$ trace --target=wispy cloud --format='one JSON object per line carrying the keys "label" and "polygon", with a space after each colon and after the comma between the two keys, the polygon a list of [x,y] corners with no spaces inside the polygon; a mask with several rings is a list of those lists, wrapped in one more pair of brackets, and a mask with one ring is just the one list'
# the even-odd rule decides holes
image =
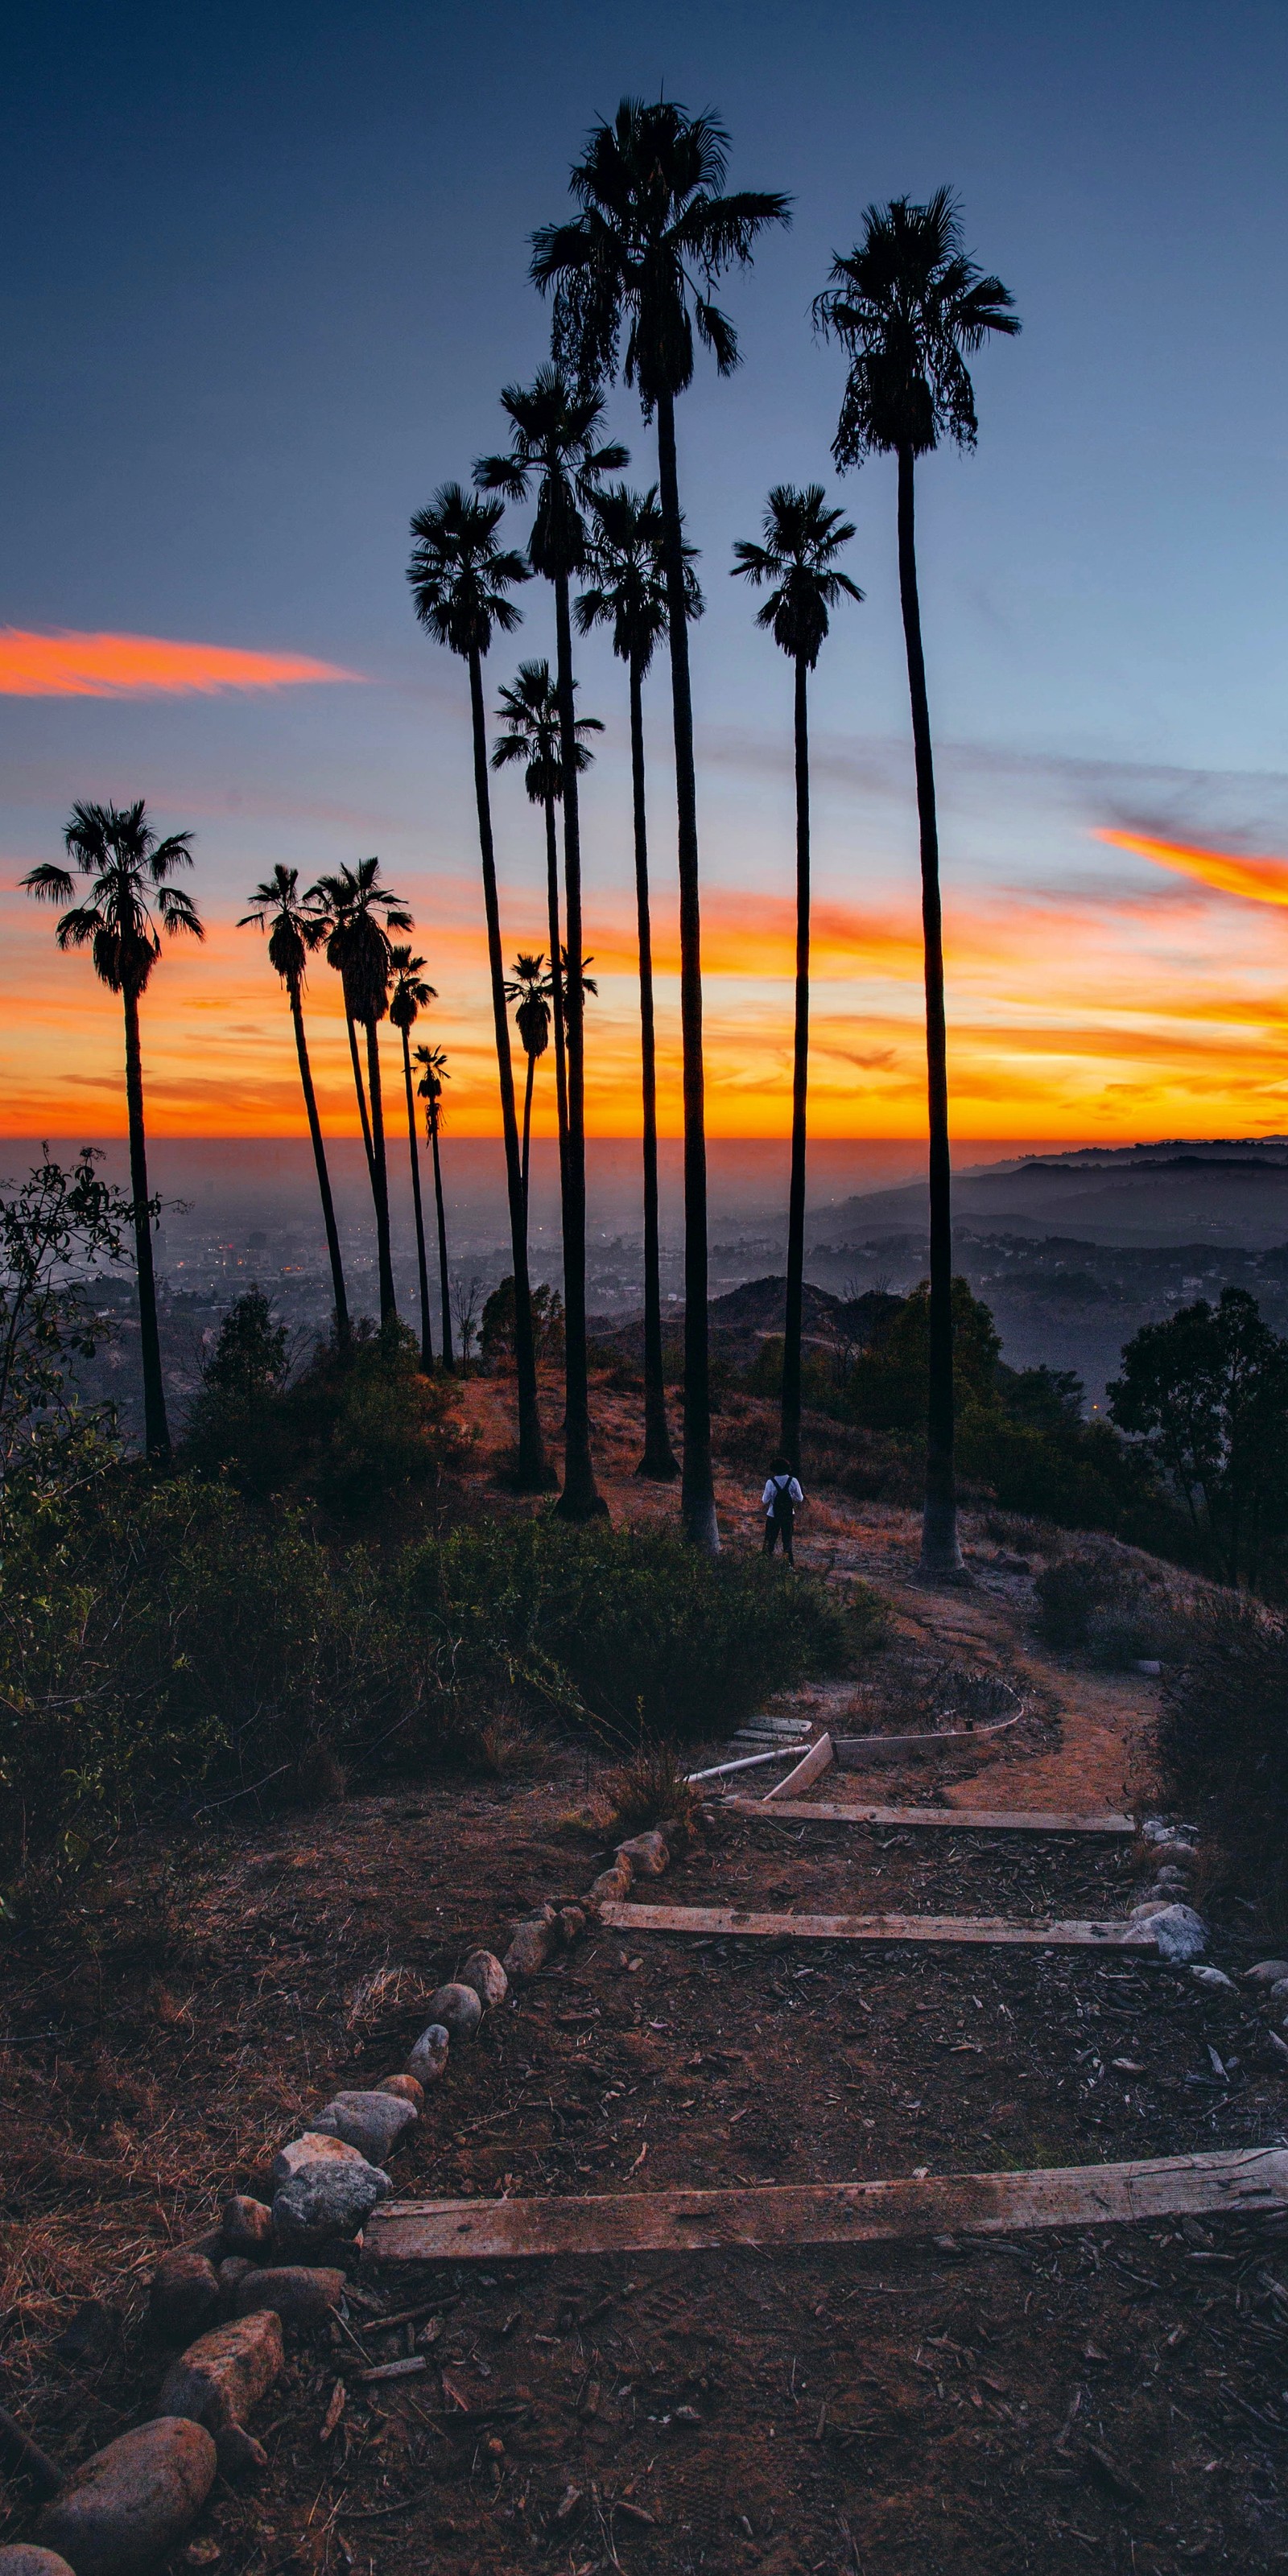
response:
{"label": "wispy cloud", "polygon": [[1288,861],[1270,856],[1249,856],[1103,827],[1095,834],[1099,840],[1124,848],[1220,892],[1250,900],[1280,906],[1288,905]]}
{"label": "wispy cloud", "polygon": [[361,675],[308,656],[261,652],[122,633],[37,632],[8,627],[0,630],[0,695],[23,697],[75,697],[118,698],[163,695],[215,694],[227,690],[273,689],[288,686],[356,681]]}

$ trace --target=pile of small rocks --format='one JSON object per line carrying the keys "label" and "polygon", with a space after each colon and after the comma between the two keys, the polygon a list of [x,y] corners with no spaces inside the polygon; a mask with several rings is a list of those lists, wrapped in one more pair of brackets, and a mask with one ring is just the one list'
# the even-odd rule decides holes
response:
{"label": "pile of small rocks", "polygon": [[[1153,1882],[1143,1899],[1131,1910],[1130,1921],[1148,1923],[1160,1955],[1174,1966],[1192,1965],[1200,1960],[1207,1945],[1207,1928],[1200,1914],[1183,1899],[1191,1889],[1197,1858],[1196,1829],[1185,1825],[1175,1825],[1160,1817],[1149,1817],[1141,1825],[1141,1839],[1146,1851],[1145,1866],[1153,1872]],[[1229,1983],[1220,1970],[1195,1966],[1195,1974],[1202,1983]]]}
{"label": "pile of small rocks", "polygon": [[556,1954],[581,1939],[606,1900],[626,1897],[636,1876],[659,1876],[692,1837],[686,1821],[674,1819],[619,1844],[611,1864],[580,1899],[547,1905],[516,1927],[504,1960],[480,1949],[430,1998],[429,2018],[403,2068],[367,2090],[340,2091],[275,2155],[263,2199],[239,2193],[228,2200],[217,2228],[162,2257],[150,2286],[149,2323],[158,2343],[180,2349],[164,2373],[155,2416],[112,2441],[64,2478],[30,2443],[24,2446],[47,2474],[33,2542],[0,2546],[0,2576],[130,2576],[166,2558],[202,2511],[219,2470],[229,2476],[266,2465],[267,2455],[245,2421],[284,2367],[284,2329],[317,2330],[341,2312],[347,2277],[369,2216],[393,2188],[386,2163],[418,2122],[428,2087],[445,2077],[453,2047],[473,2040],[484,2018]]}

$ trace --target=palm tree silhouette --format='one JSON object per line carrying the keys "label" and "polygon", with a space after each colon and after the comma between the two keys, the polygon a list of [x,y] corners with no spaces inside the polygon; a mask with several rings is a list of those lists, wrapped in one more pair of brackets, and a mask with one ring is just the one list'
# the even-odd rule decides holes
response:
{"label": "palm tree silhouette", "polygon": [[345,1353],[351,1345],[351,1329],[341,1255],[320,1118],[312,1079],[302,1008],[308,954],[321,943],[326,931],[317,913],[307,909],[298,895],[298,871],[277,863],[271,877],[254,889],[250,911],[238,924],[268,930],[268,958],[286,986],[323,1214],[332,1278],[337,1347]]}
{"label": "palm tree silhouette", "polygon": [[[617,484],[596,495],[587,585],[577,601],[577,623],[584,634],[601,624],[612,628],[614,652],[628,665],[641,1022],[644,1297],[645,1444],[637,1475],[671,1481],[680,1471],[671,1444],[666,1412],[662,1357],[656,1099],[656,1061],[643,724],[643,681],[668,622],[662,519],[655,485],[643,496]],[[687,616],[701,615],[704,601],[691,563],[697,549],[684,546]]]}
{"label": "palm tree silhouette", "polygon": [[551,1021],[551,1002],[556,990],[556,979],[546,974],[544,955],[520,952],[505,988],[507,999],[518,1004],[515,1020],[527,1063],[523,1118],[521,1160],[525,1221],[528,1214],[531,1114],[536,1062],[548,1047]]}
{"label": "palm tree silhouette", "polygon": [[900,587],[909,682],[920,833],[928,1064],[930,1248],[930,1387],[921,1569],[927,1578],[960,1577],[963,1565],[957,1536],[954,1459],[951,1197],[941,903],[933,756],[920,620],[915,543],[915,465],[947,436],[961,449],[974,449],[978,432],[973,387],[965,359],[994,335],[1014,336],[1021,327],[1008,290],[964,254],[956,200],[942,187],[922,206],[902,197],[865,211],[863,238],[848,257],[835,256],[828,287],[814,302],[817,328],[841,341],[850,362],[832,454],[842,470],[876,453],[897,457],[897,520]]}
{"label": "palm tree silhouette", "polygon": [[454,1365],[446,1227],[439,1144],[443,1121],[443,1087],[450,1078],[446,1053],[441,1046],[430,1047],[422,1045],[415,1049],[415,1062],[423,1068],[416,1092],[425,1100],[426,1136],[432,1148],[436,1201],[440,1273],[441,1337],[444,1369],[451,1374]]}
{"label": "palm tree silhouette", "polygon": [[[506,387],[500,399],[513,427],[510,451],[477,460],[475,482],[516,502],[527,498],[535,485],[536,510],[528,548],[531,567],[552,581],[556,610],[556,674],[563,795],[565,934],[573,955],[581,955],[582,916],[577,747],[569,579],[585,565],[585,510],[603,474],[627,463],[627,451],[618,444],[600,444],[603,402],[596,392],[577,392],[558,366],[542,366],[530,388]],[[585,1313],[585,1181],[583,1032],[580,993],[575,984],[564,996],[567,1058],[567,1143],[562,1172],[565,1336],[565,1473],[557,1510],[578,1522],[607,1510],[596,1486],[591,1454]]]}
{"label": "palm tree silhouette", "polygon": [[[382,1324],[396,1319],[382,1090],[377,1031],[387,1013],[392,966],[391,930],[408,931],[414,927],[413,917],[398,895],[378,884],[380,859],[371,857],[319,878],[304,898],[324,926],[327,961],[341,976],[353,1069],[376,1218],[380,1312]],[[361,1023],[366,1033],[368,1099],[365,1095],[355,1029]]]}
{"label": "palm tree silhouette", "polygon": [[418,1133],[413,1096],[409,1033],[419,1015],[437,997],[436,990],[421,978],[426,959],[412,954],[410,945],[395,945],[390,952],[393,989],[389,1004],[389,1019],[401,1035],[412,1189],[416,1232],[421,1320],[421,1356],[426,1374],[432,1371],[434,1362],[419,1164]]}
{"label": "palm tree silhouette", "polygon": [[515,1290],[515,1346],[518,1407],[518,1483],[523,1491],[542,1490],[550,1481],[539,1418],[525,1224],[490,805],[482,664],[496,629],[508,634],[520,621],[520,612],[507,593],[529,575],[522,557],[496,540],[504,504],[470,494],[459,483],[446,483],[411,521],[413,548],[408,574],[416,614],[429,633],[466,661],[470,686],[475,786],[506,1167]]}
{"label": "palm tree silhouette", "polygon": [[756,585],[774,584],[756,619],[793,660],[797,869],[796,965],[792,1134],[780,1445],[792,1467],[800,1465],[802,1308],[807,1131],[810,941],[810,820],[808,724],[808,679],[829,630],[830,612],[846,595],[859,603],[864,595],[850,577],[835,567],[835,557],[856,532],[839,510],[828,506],[822,485],[812,484],[801,490],[784,484],[771,489],[763,519],[763,542],[737,541],[733,573]]}
{"label": "palm tree silhouette", "polygon": [[710,295],[723,271],[749,262],[756,237],[766,224],[788,221],[788,199],[775,193],[722,194],[728,138],[714,115],[690,116],[675,102],[623,99],[614,121],[593,128],[584,158],[571,171],[571,188],[583,211],[571,222],[545,227],[533,237],[532,277],[543,291],[554,289],[554,352],[589,386],[616,375],[623,324],[627,332],[622,372],[638,388],[646,420],[656,415],[672,686],[677,798],[685,1146],[685,1419],[682,1510],[688,1536],[713,1555],[719,1548],[711,1464],[707,1297],[706,1174],[698,846],[684,549],[675,438],[675,401],[693,379],[695,330],[724,376],[737,365],[737,335]]}
{"label": "palm tree silhouette", "polygon": [[[124,1001],[127,1109],[138,1288],[146,1454],[163,1463],[170,1458],[170,1443],[160,1353],[152,1247],[140,1046],[139,1005],[162,947],[162,932],[204,938],[204,929],[190,896],[171,882],[178,869],[191,866],[190,832],[158,839],[148,823],[144,799],[128,807],[76,802],[63,837],[72,869],[46,863],[32,870],[20,883],[35,899],[68,906],[56,925],[56,941],[62,951],[89,946],[97,976]],[[77,875],[89,881],[87,901],[74,905]]]}
{"label": "palm tree silhouette", "polygon": [[[560,902],[554,806],[562,800],[563,786],[558,700],[546,659],[521,662],[514,685],[500,691],[496,719],[505,728],[493,746],[491,760],[494,770],[522,760],[527,797],[543,808],[546,830],[547,899],[551,957],[561,952]],[[567,1143],[567,1101],[563,995],[557,981],[552,986],[562,1207],[562,1186]],[[576,719],[575,767],[579,773],[589,768],[594,755],[580,737],[603,730],[600,720],[590,717]]]}

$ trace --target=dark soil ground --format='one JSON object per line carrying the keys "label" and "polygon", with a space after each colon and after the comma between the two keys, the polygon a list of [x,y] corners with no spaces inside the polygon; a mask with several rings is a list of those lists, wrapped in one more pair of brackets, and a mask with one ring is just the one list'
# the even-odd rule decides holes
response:
{"label": "dark soil ground", "polygon": [[[476,2269],[355,2266],[348,2320],[319,2341],[293,2340],[286,2372],[253,2424],[271,2459],[259,2480],[217,2491],[177,2566],[459,2576],[657,2576],[750,2569],[774,2576],[985,2576],[1288,2566],[1281,2468],[1288,2431],[1288,2226],[1229,2219],[916,2247],[610,2258]],[[229,2190],[261,2187],[270,2153],[336,2088],[370,2082],[401,2063],[439,1980],[543,1898],[578,1894],[601,1863],[583,1758],[543,1746],[528,1776],[344,1800],[305,1817],[122,1848],[76,1913],[11,1946],[0,1971],[1,2399],[61,2459],[80,2459],[153,2406],[165,2363],[144,2324],[146,2278],[160,2251],[206,2226]],[[399,2197],[556,2193],[1022,2168],[1283,2140],[1286,2086],[1253,2013],[1135,1955],[614,1936],[602,1931],[519,1993],[453,2061],[397,2167]],[[924,1677],[927,1656],[1028,1677],[1035,1720],[1006,1753],[903,1774],[827,1775],[827,1794],[889,1801],[1106,1806],[1142,1782],[1142,1685],[1072,1672],[1035,1648],[1023,1586],[1000,1581],[942,1603],[904,1589],[909,1527],[835,1502],[802,1549],[875,1574],[891,1605],[893,1664]],[[1135,1896],[1134,1856],[1120,1843],[753,1822],[717,1815],[696,1850],[648,1897],[866,1911],[1121,1915]],[[59,2357],[59,2331],[90,2292],[118,2311],[119,2336],[96,2364]],[[1250,1911],[1213,1897],[1214,1957],[1233,1974],[1267,1946]],[[406,2353],[426,2364],[410,2378],[364,2385],[361,2369]],[[0,2539],[24,2536],[34,2516],[15,2484]],[[900,1697],[872,1666],[873,1705]]]}

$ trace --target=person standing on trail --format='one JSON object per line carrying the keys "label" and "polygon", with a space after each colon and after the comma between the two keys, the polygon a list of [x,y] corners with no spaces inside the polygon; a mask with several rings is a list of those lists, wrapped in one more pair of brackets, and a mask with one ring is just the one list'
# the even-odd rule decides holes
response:
{"label": "person standing on trail", "polygon": [[788,1563],[794,1565],[794,1513],[804,1500],[803,1491],[785,1456],[779,1452],[772,1460],[770,1474],[764,1488],[762,1502],[766,1515],[764,1554],[772,1555],[776,1541],[781,1542],[783,1553]]}

